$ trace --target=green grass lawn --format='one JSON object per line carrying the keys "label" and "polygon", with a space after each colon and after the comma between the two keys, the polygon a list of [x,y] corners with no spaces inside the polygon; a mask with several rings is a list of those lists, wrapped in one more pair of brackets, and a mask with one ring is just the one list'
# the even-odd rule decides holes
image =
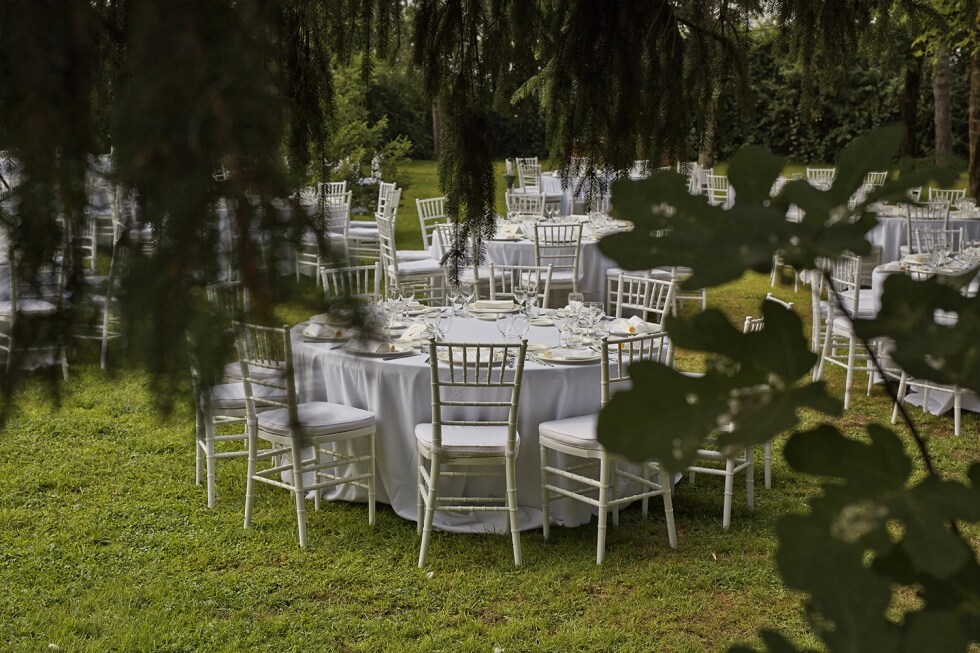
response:
{"label": "green grass lawn", "polygon": [[[784,588],[774,567],[774,525],[780,516],[800,511],[818,490],[813,479],[791,471],[779,455],[786,436],[776,440],[773,489],[764,490],[758,465],[755,511],[745,507],[744,484],[737,482],[731,529],[721,529],[722,479],[705,477],[678,486],[674,501],[680,547],[670,550],[661,509],[645,519],[634,506],[624,512],[620,526],[609,531],[605,564],[594,565],[596,523],[572,529],[554,528],[547,543],[539,530],[522,534],[524,566],[514,569],[508,536],[435,533],[427,569],[417,570],[418,540],[414,525],[381,507],[376,528],[368,527],[364,504],[329,503],[308,515],[309,549],[298,549],[293,501],[284,491],[260,486],[251,529],[242,529],[245,463],[241,458],[218,465],[218,506],[208,510],[204,488],[194,486],[193,416],[186,405],[165,416],[154,411],[149,379],[139,372],[102,373],[90,356],[74,364],[59,407],[46,397],[39,382],[29,384],[1,437],[4,451],[0,466],[0,650],[45,651],[53,644],[65,651],[495,651],[719,651],[736,642],[756,642],[759,628],[779,628],[800,645],[817,646],[802,614],[803,597]],[[980,459],[980,416],[965,413],[962,437],[952,437],[952,418],[927,416],[911,408],[943,475],[962,479],[969,464]],[[724,310],[738,326],[746,314],[757,314],[769,280],[755,274],[709,294],[709,303]],[[880,386],[867,398],[859,391],[848,414],[834,423],[855,436],[870,421],[887,422],[892,407]],[[436,195],[432,163],[411,164],[413,187],[403,198],[401,223],[417,225],[412,198]],[[780,287],[776,296],[792,301],[809,322],[809,294]],[[831,391],[842,397],[843,373],[829,372]],[[293,306],[282,312],[293,319],[306,318],[305,309]],[[980,530],[965,529],[979,551]],[[806,413],[803,426],[815,426],[818,417]]]}

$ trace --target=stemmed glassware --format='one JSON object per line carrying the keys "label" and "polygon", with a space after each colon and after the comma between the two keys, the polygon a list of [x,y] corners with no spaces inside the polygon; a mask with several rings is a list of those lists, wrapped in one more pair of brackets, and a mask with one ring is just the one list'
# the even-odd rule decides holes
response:
{"label": "stemmed glassware", "polygon": [[460,284],[450,284],[447,290],[447,298],[449,302],[449,306],[454,314],[457,310],[457,305],[460,299]]}
{"label": "stemmed glassware", "polygon": [[520,308],[521,312],[525,311],[525,304],[527,297],[527,287],[521,283],[516,283],[513,288],[513,298],[515,302]]}
{"label": "stemmed glassware", "polygon": [[451,310],[435,309],[425,312],[422,318],[423,322],[430,332],[435,340],[442,341],[448,333],[452,323],[453,314]]}
{"label": "stemmed glassware", "polygon": [[577,316],[584,305],[584,293],[573,292],[568,294],[568,306]]}
{"label": "stemmed glassware", "polygon": [[503,313],[497,315],[496,322],[496,327],[503,337],[505,342],[507,342],[512,334],[514,323],[514,314],[510,313]]}
{"label": "stemmed glassware", "polygon": [[460,298],[464,307],[472,302],[475,296],[475,288],[474,284],[468,283],[459,283],[459,290]]}
{"label": "stemmed glassware", "polygon": [[574,327],[576,319],[573,312],[568,309],[558,309],[553,312],[553,317],[554,323],[559,332],[559,348],[564,348],[568,346],[569,334]]}
{"label": "stemmed glassware", "polygon": [[581,312],[586,323],[587,331],[587,336],[595,341],[596,335],[596,329],[598,324],[605,313],[603,305],[599,302],[588,302],[584,304]]}

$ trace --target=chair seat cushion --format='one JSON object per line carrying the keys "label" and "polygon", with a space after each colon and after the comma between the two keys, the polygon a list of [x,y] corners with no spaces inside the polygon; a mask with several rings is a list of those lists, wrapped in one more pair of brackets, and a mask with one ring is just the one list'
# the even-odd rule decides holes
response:
{"label": "chair seat cushion", "polygon": [[[211,399],[212,407],[217,410],[244,410],[246,405],[243,384],[240,382],[215,385],[211,390]],[[287,399],[287,394],[285,390],[256,384],[251,387],[256,396],[285,403]],[[262,406],[257,406],[257,410],[262,410]]]}
{"label": "chair seat cushion", "polygon": [[358,228],[351,226],[348,230],[348,237],[358,239],[372,239],[376,240],[379,239],[379,233],[376,228],[372,229]]}
{"label": "chair seat cushion", "polygon": [[[311,437],[336,434],[373,427],[375,423],[375,416],[372,412],[344,405],[318,401],[302,403],[297,406],[299,426],[302,435]],[[280,408],[257,414],[257,424],[260,431],[279,436],[290,436],[289,413],[288,408]]]}
{"label": "chair seat cushion", "polygon": [[553,285],[557,283],[572,283],[574,278],[572,270],[554,270],[552,274],[551,280]]}
{"label": "chair seat cushion", "polygon": [[[442,426],[442,451],[453,454],[502,455],[506,452],[507,436],[507,426]],[[426,450],[431,450],[433,446],[432,439],[432,423],[423,423],[416,426],[415,433],[418,444]],[[515,442],[515,449],[519,449],[520,437],[518,432]]]}
{"label": "chair seat cushion", "polygon": [[[284,378],[286,371],[269,368],[253,366],[250,370],[252,378],[261,379],[267,379]],[[224,378],[231,380],[242,380],[240,362],[227,363],[224,369]]]}
{"label": "chair seat cushion", "polygon": [[566,445],[589,450],[600,450],[601,446],[597,439],[597,429],[598,413],[544,422],[539,425],[539,434],[541,438],[550,439]]}
{"label": "chair seat cushion", "polygon": [[406,262],[411,261],[426,260],[431,258],[430,253],[426,250],[397,250],[396,255],[399,262]]}
{"label": "chair seat cushion", "polygon": [[[57,312],[56,306],[50,302],[44,300],[24,299],[17,302],[17,310],[19,314],[24,315],[41,316],[52,315]],[[0,315],[10,315],[13,309],[11,301],[0,301]]]}
{"label": "chair seat cushion", "polygon": [[442,275],[443,269],[439,262],[434,259],[428,258],[422,260],[399,262],[398,267],[398,272],[399,276],[414,276],[427,274],[436,275]]}

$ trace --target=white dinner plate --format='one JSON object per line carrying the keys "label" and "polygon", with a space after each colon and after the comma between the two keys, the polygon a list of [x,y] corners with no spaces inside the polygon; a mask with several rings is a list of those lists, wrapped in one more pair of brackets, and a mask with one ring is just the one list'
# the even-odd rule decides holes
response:
{"label": "white dinner plate", "polygon": [[647,322],[643,328],[635,327],[633,331],[625,330],[618,325],[609,331],[611,335],[620,337],[646,335],[658,333],[662,330],[658,325]]}
{"label": "white dinner plate", "polygon": [[397,342],[382,342],[371,340],[350,340],[344,345],[343,349],[350,353],[364,356],[381,357],[402,355],[414,352],[414,348],[410,344]]}
{"label": "white dinner plate", "polygon": [[553,319],[545,317],[530,319],[528,323],[532,326],[554,326],[554,322]]}
{"label": "white dinner plate", "polygon": [[579,349],[571,350],[552,348],[536,354],[537,357],[549,363],[562,364],[582,364],[593,363],[601,360],[601,353],[588,349]]}
{"label": "white dinner plate", "polygon": [[303,339],[327,342],[337,342],[350,339],[356,335],[356,331],[352,328],[348,327],[334,327],[327,325],[321,325],[318,332],[312,332],[313,325],[309,325],[302,332]]}
{"label": "white dinner plate", "polygon": [[475,315],[486,314],[498,314],[511,313],[515,312],[519,309],[518,305],[514,304],[509,308],[505,309],[495,308],[476,308],[471,305],[467,306],[466,310]]}

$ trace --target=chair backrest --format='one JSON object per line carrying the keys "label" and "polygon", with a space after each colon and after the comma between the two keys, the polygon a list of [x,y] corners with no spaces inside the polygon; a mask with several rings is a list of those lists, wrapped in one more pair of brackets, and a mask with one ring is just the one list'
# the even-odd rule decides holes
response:
{"label": "chair backrest", "polygon": [[631,365],[638,362],[653,361],[668,364],[672,359],[672,343],[665,332],[656,333],[622,338],[606,337],[601,340],[601,360],[600,395],[602,408],[606,405],[617,387],[629,385]]}
{"label": "chair backrest", "polygon": [[332,182],[320,182],[317,187],[318,193],[327,197],[343,195],[347,192],[347,182],[346,181]]}
{"label": "chair backrest", "polygon": [[382,266],[380,260],[373,265],[353,266],[330,268],[324,267],[320,269],[325,296],[328,300],[332,298],[347,296],[369,301],[380,298],[381,291]]}
{"label": "chair backrest", "polygon": [[919,202],[921,199],[922,186],[921,186],[911,188],[906,191],[908,198],[915,202]]}
{"label": "chair backrest", "polygon": [[[629,174],[630,177],[635,179],[646,178],[650,175],[649,161],[645,160],[635,160]],[[669,166],[665,168],[658,168],[658,171],[668,171],[673,169]]]}
{"label": "chair backrest", "polygon": [[729,198],[729,181],[727,176],[721,175],[708,174],[706,177],[707,187],[707,195],[709,203],[717,206],[720,205],[727,207]]}
{"label": "chair backrest", "polygon": [[584,177],[588,169],[589,163],[588,157],[573,157],[570,157],[569,168],[569,175],[574,178]]}
{"label": "chair backrest", "polygon": [[424,199],[417,199],[416,202],[423,242],[423,249],[428,249],[432,244],[431,240],[432,234],[437,225],[449,223],[449,219],[446,209],[447,198],[443,196],[434,198]]}
{"label": "chair backrest", "polygon": [[[845,254],[830,263],[830,282],[841,298],[843,310],[852,317],[860,315],[861,257]],[[835,311],[835,303],[832,299],[829,303],[831,312]]]}
{"label": "chair backrest", "polygon": [[[434,451],[438,452],[442,445],[442,429],[446,426],[502,426],[507,428],[507,454],[516,455],[517,422],[527,343],[524,339],[518,345],[511,343],[454,343],[429,340],[432,408],[432,442]],[[477,407],[482,414],[507,413],[505,418],[473,419],[466,413]]]}
{"label": "chair backrest", "polygon": [[395,221],[397,217],[397,208],[400,201],[401,189],[394,189],[389,192],[385,200],[385,210],[380,214],[376,216],[378,226],[380,258],[388,282],[398,284],[398,264],[395,237]]}
{"label": "chair backrest", "polygon": [[953,203],[955,200],[963,198],[966,196],[966,189],[942,189],[931,187],[930,186],[928,194],[928,200],[930,203],[937,202],[945,202],[949,204]]}
{"label": "chair backrest", "polygon": [[624,274],[619,275],[615,308],[615,317],[622,318],[624,311],[636,311],[644,321],[654,323],[663,328],[665,318],[672,309],[676,283],[672,280],[655,279],[647,276]]}
{"label": "chair backrest", "polygon": [[572,279],[577,279],[581,252],[582,223],[559,223],[557,224],[535,224],[535,266],[540,267],[552,266],[554,273],[572,273]]}
{"label": "chair backrest", "polygon": [[[765,321],[764,317],[755,318],[751,316],[746,316],[743,325],[743,334],[745,334],[762,331]],[[765,300],[775,303],[788,310],[792,310],[794,306],[792,302],[786,302],[774,296],[770,293],[767,293]]]}
{"label": "chair backrest", "polygon": [[233,321],[243,321],[249,315],[249,290],[238,281],[210,284],[206,288],[208,301],[217,314],[230,325]]}
{"label": "chair backrest", "polygon": [[[379,188],[377,204],[375,214],[376,216],[383,215],[387,208],[390,194],[396,190],[396,184],[393,182],[383,182],[379,182]],[[395,203],[397,207],[398,200],[400,201],[400,194]]]}
{"label": "chair backrest", "polygon": [[[288,408],[289,412],[290,424],[298,423],[297,403],[289,327],[267,327],[235,321],[234,323],[248,418],[254,419],[256,413],[266,408]],[[281,399],[282,393],[268,393],[257,390],[255,386],[262,386],[286,391],[286,403],[273,397],[277,394]],[[277,374],[262,374],[261,370],[275,370]]]}
{"label": "chair backrest", "polygon": [[352,203],[352,191],[347,191],[339,194],[325,195],[323,199],[325,225],[327,233],[337,234],[346,240],[348,232],[350,220],[350,211]]}
{"label": "chair backrest", "polygon": [[780,193],[787,182],[788,178],[780,174],[773,183],[770,189],[770,197],[775,197]]}
{"label": "chair backrest", "polygon": [[949,205],[943,202],[938,202],[925,205],[906,205],[906,242],[910,247],[913,243],[913,232],[916,227],[930,227],[934,229],[948,229]]}
{"label": "chair backrest", "polygon": [[888,173],[886,172],[869,172],[866,176],[863,184],[869,186],[872,188],[878,187],[883,185],[887,179]]}
{"label": "chair backrest", "polygon": [[541,184],[541,166],[536,163],[526,162],[526,159],[517,159],[518,176],[520,185],[526,192],[534,193],[540,192]]}
{"label": "chair backrest", "polygon": [[513,193],[509,192],[505,194],[506,209],[508,213],[516,212],[521,216],[535,219],[540,218],[544,215],[545,199],[545,195],[538,193]]}
{"label": "chair backrest", "polygon": [[550,300],[550,290],[553,267],[549,265],[544,267],[539,267],[531,265],[515,265],[495,264],[491,261],[488,265],[489,295],[491,301],[499,299],[513,299],[515,286],[532,282],[537,289],[537,295],[540,308],[549,308]]}
{"label": "chair backrest", "polygon": [[811,184],[820,188],[826,189],[830,187],[834,180],[836,175],[836,168],[816,168],[806,167],[807,178]]}
{"label": "chair backrest", "polygon": [[963,228],[942,229],[925,226],[913,227],[913,239],[910,243],[910,253],[931,253],[937,250],[941,249],[951,254],[959,252],[962,247],[964,235]]}

